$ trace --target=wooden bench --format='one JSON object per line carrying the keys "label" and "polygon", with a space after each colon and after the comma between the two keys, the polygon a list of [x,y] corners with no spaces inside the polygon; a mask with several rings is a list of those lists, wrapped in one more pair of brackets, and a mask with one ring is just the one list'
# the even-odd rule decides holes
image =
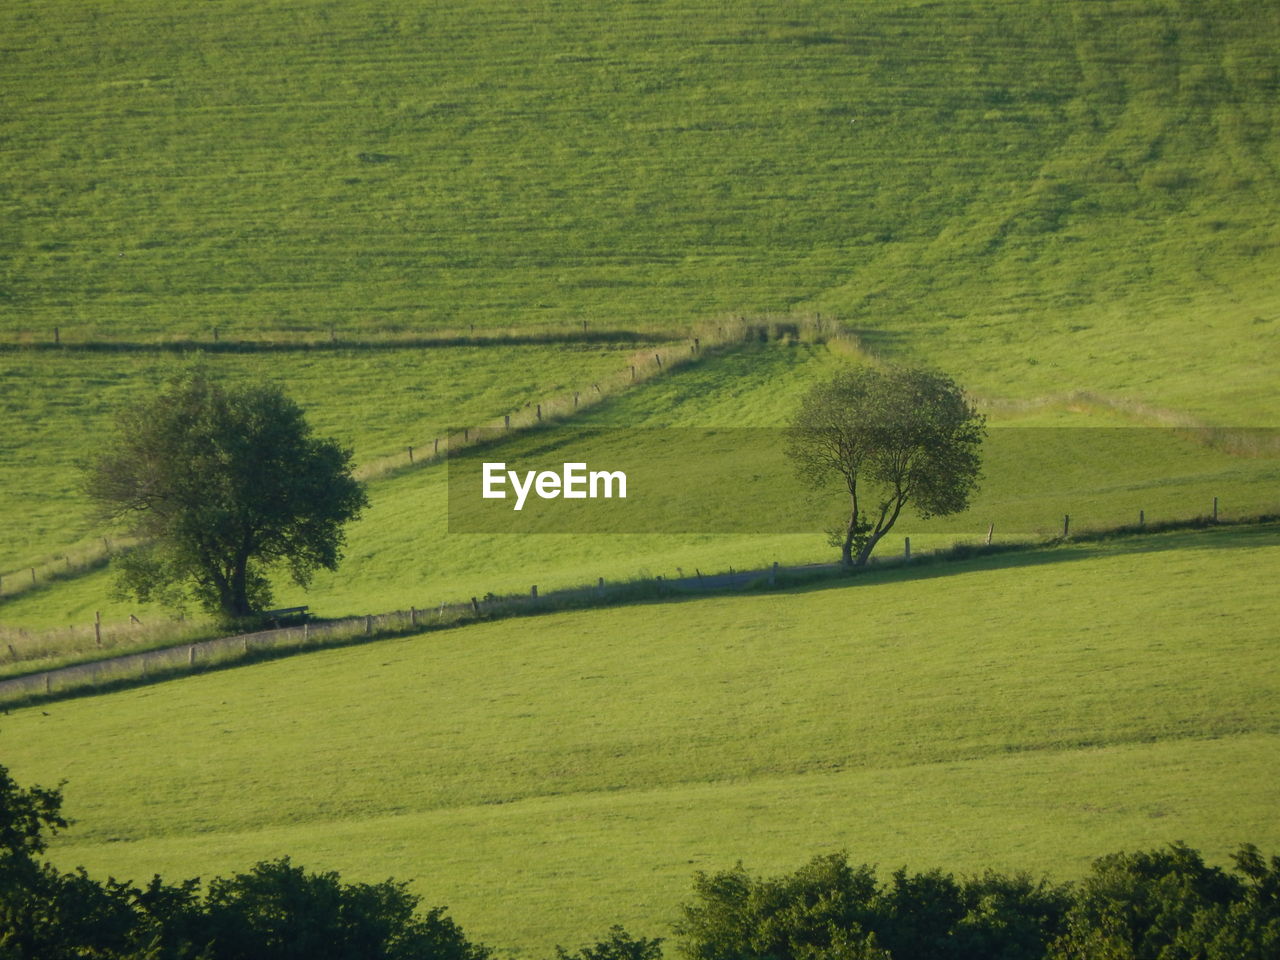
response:
{"label": "wooden bench", "polygon": [[277,623],[283,619],[295,617],[304,621],[307,619],[309,607],[305,605],[265,611],[261,614],[263,619],[273,621]]}

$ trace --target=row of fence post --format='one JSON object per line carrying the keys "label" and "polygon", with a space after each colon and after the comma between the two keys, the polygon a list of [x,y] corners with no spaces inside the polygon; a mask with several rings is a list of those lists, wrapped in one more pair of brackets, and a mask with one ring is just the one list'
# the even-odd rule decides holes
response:
{"label": "row of fence post", "polygon": [[[374,621],[382,617],[368,614],[360,618],[354,618],[345,623],[363,626],[363,635],[373,635]],[[146,675],[149,657],[170,655],[180,647],[140,654],[142,674]],[[767,583],[771,588],[778,584],[780,564],[775,560],[767,571]],[[101,612],[96,610],[94,625],[95,642],[98,647],[102,646]],[[246,635],[224,639],[233,643],[238,640],[242,655],[248,655],[250,636]],[[602,576],[597,578],[594,591],[598,598],[606,597],[606,579]],[[410,605],[408,617],[411,629],[419,626],[419,608]],[[197,644],[188,644],[186,652],[187,666],[194,666],[196,661]],[[909,563],[912,558],[911,537],[904,537],[903,560]],[[478,617],[482,612],[481,601],[473,595],[470,599],[471,612]],[[303,645],[311,642],[310,624],[304,621],[301,632]],[[1062,538],[1069,537],[1071,526],[1071,514],[1064,514]],[[1210,516],[1215,524],[1219,518],[1219,498],[1214,496]],[[51,693],[53,670],[44,674],[45,694]],[[539,587],[535,584],[529,588],[529,600],[539,600]],[[988,545],[992,543],[995,523],[988,525],[985,541]],[[659,574],[653,579],[663,591],[667,581]],[[1145,509],[1139,509],[1139,527],[1145,527]],[[94,664],[94,678],[97,683],[101,662]],[[703,576],[700,570],[694,570],[698,584],[702,586]],[[14,660],[18,660],[18,653],[10,643],[9,651]],[[295,628],[286,627],[270,633],[283,633]],[[442,602],[440,606],[441,618],[447,604]],[[734,569],[730,567],[730,583],[735,575]]]}
{"label": "row of fence post", "polygon": [[[535,405],[535,422],[543,422],[543,405],[538,401]],[[694,336],[690,350],[691,354],[700,354],[700,338]],[[415,464],[414,445],[406,445],[408,464]],[[438,456],[440,448],[440,438],[436,436],[433,440],[433,456]],[[575,409],[580,405],[580,391],[574,391],[572,395],[572,402]],[[661,354],[655,352],[654,357],[657,368],[661,371],[664,367]],[[509,431],[511,427],[511,414],[504,414],[503,429]],[[630,378],[632,382],[636,382],[638,378],[637,367],[631,364],[630,369]],[[592,384],[593,389],[597,395],[604,395],[598,382]],[[464,443],[469,442],[469,428],[462,428]]]}

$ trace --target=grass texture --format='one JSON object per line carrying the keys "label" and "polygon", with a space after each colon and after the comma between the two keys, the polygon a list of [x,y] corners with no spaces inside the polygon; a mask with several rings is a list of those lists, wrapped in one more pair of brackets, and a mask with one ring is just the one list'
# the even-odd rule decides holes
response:
{"label": "grass texture", "polygon": [[696,867],[721,868],[739,858],[766,870],[833,846],[888,865],[1025,868],[1071,876],[1102,850],[1180,838],[1219,857],[1242,839],[1275,846],[1274,796],[1280,679],[1268,644],[1278,609],[1262,575],[1280,562],[1280,541],[1274,524],[1073,545],[872,576],[849,586],[553,615],[318,653],[143,688],[14,711],[0,722],[0,749],[14,774],[29,783],[67,779],[67,804],[79,823],[53,850],[59,862],[123,876],[208,874],[281,853],[355,877],[411,876],[481,939],[527,949],[580,941],[615,919],[657,933]]}
{"label": "grass texture", "polygon": [[[407,459],[407,446],[416,444],[419,457],[431,451],[433,440],[468,425],[473,426],[570,390],[589,391],[592,383],[622,373],[637,351],[637,345],[592,345],[456,347],[427,350],[332,351],[296,354],[204,354],[201,359],[212,375],[233,383],[276,381],[303,407],[314,431],[351,447],[358,465],[394,455]],[[25,573],[24,568],[45,563],[53,553],[74,556],[74,546],[101,533],[80,490],[80,469],[110,435],[117,410],[148,395],[195,358],[131,353],[0,353],[0,413],[6,425],[0,435],[0,490],[4,491],[6,513],[22,521],[0,527],[0,575]]]}
{"label": "grass texture", "polygon": [[[604,465],[636,460],[634,433],[611,439],[610,428],[648,431],[647,468],[686,516],[695,514],[704,491],[728,491],[730,505],[740,498],[750,508],[739,533],[613,533],[606,518],[589,533],[564,532],[555,510],[529,520],[533,534],[451,532],[448,466],[439,463],[389,474],[373,480],[369,510],[349,528],[347,556],[338,572],[320,572],[306,593],[282,581],[277,592],[282,605],[307,603],[318,616],[345,616],[436,605],[477,596],[553,588],[660,575],[667,577],[829,560],[834,556],[821,530],[838,521],[844,498],[835,489],[814,502],[824,503],[811,526],[751,526],[757,512],[768,520],[787,499],[776,492],[794,478],[775,441],[761,434],[774,447],[743,450],[741,471],[726,477],[722,461],[701,462],[685,448],[664,443],[667,432],[697,427],[776,427],[785,422],[805,389],[847,359],[821,344],[772,343],[731,351],[640,384],[548,429],[512,438],[483,456],[539,467],[573,458]],[[1063,514],[1072,515],[1072,532],[1136,522],[1141,509],[1150,523],[1208,515],[1217,496],[1224,519],[1275,510],[1280,468],[1276,455],[1247,456],[1210,447],[1174,429],[1132,427],[1132,418],[1051,404],[1028,410],[993,412],[991,449],[981,490],[969,512],[954,520],[925,522],[905,514],[880,553],[898,553],[908,535],[917,551],[984,535],[994,522],[999,540],[1043,539],[1061,532]],[[106,621],[126,621],[131,612],[150,622],[167,614],[110,598],[111,573],[99,569],[5,601],[4,622],[34,630],[91,624],[99,611]],[[314,386],[321,409],[355,418],[361,408],[349,406]],[[584,446],[579,425],[606,432]],[[324,367],[335,383],[361,383]]]}
{"label": "grass texture", "polygon": [[160,3],[156,0],[12,0],[0,12],[6,55],[0,63],[0,170],[0,330],[13,339],[86,338],[254,336],[275,331],[383,332],[502,328],[576,329],[579,323],[666,329],[724,315],[817,311],[840,318],[890,354],[941,360],[981,393],[1037,396],[1084,388],[1233,425],[1274,424],[1280,240],[1276,230],[1280,19],[1268,3],[909,0],[771,2],[733,10],[698,0],[620,0],[579,8],[516,7],[476,0],[435,9],[405,2]]}

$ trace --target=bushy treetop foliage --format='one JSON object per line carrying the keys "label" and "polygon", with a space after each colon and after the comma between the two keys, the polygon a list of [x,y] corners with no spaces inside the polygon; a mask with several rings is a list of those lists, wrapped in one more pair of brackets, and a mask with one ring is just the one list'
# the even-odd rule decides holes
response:
{"label": "bushy treetop foliage", "polygon": [[231,619],[245,617],[271,603],[267,569],[283,565],[298,585],[306,587],[316,568],[336,569],[344,542],[343,525],[357,516],[368,501],[362,486],[351,474],[351,452],[332,440],[313,437],[302,411],[277,385],[225,387],[197,368],[173,379],[157,396],[120,412],[116,434],[106,452],[89,465],[85,488],[105,517],[124,521],[144,545],[120,558],[122,589],[142,601],[159,600],[177,604],[188,594],[208,609]]}
{"label": "bushy treetop foliage", "polygon": [[1101,857],[1078,885],[1056,885],[1022,875],[985,874],[959,878],[937,870],[916,874],[898,869],[882,884],[870,866],[851,867],[843,853],[817,857],[792,875],[754,879],[742,868],[695,877],[695,901],[685,905],[676,929],[680,951],[691,960],[1268,960],[1280,957],[1280,856],[1267,860],[1250,844],[1234,855],[1235,873],[1205,865],[1199,854],[1181,843],[1161,850]]}
{"label": "bushy treetop foliage", "polygon": [[965,509],[978,480],[980,464],[978,449],[985,434],[985,418],[973,408],[958,385],[947,375],[926,369],[855,366],[839,370],[832,378],[813,387],[804,397],[787,430],[787,451],[802,479],[817,487],[838,478],[849,495],[850,511],[843,530],[834,537],[845,565],[863,564],[909,503],[923,517],[954,514]]}
{"label": "bushy treetop foliage", "polygon": [[[1194,849],[1175,843],[1160,850],[1104,856],[1076,886],[993,872],[963,878],[938,870],[915,874],[899,869],[882,882],[870,865],[853,866],[844,854],[820,855],[790,875],[754,878],[743,867],[694,877],[694,896],[675,924],[676,948],[687,960],[1273,960],[1280,955],[1280,857],[1267,858],[1248,844],[1235,853],[1233,872],[1206,865]],[[441,907],[419,912],[419,901],[402,882],[344,884],[336,873],[309,873],[286,858],[259,863],[247,872],[212,880],[202,896],[199,880],[167,884],[156,876],[142,888],[112,879],[97,883],[81,869],[63,875],[41,860],[47,833],[64,827],[59,789],[20,788],[0,765],[0,960],[59,960],[89,956],[109,960],[494,960],[490,950],[469,941]],[[662,960],[661,939],[635,938],[616,925],[605,939],[572,953],[557,946],[554,960]]]}
{"label": "bushy treetop foliage", "polygon": [[202,898],[197,879],[168,885],[156,876],[142,888],[112,879],[99,884],[81,869],[64,875],[36,857],[45,850],[45,833],[65,827],[59,789],[21,788],[0,765],[0,960],[58,960],[87,957],[109,960],[490,960],[487,948],[471,943],[441,907],[418,913],[419,898],[408,892],[406,883],[344,884],[336,873],[311,874],[285,859],[260,863],[245,873],[212,880]]}

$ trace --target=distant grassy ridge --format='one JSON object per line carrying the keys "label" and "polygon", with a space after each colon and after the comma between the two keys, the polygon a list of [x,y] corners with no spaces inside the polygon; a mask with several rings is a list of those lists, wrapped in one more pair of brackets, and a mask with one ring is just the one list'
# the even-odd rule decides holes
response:
{"label": "distant grassy ridge", "polygon": [[341,339],[393,328],[413,337],[451,330],[594,326],[661,331],[718,316],[815,311],[838,316],[890,354],[942,359],[982,392],[1035,396],[1072,386],[1187,411],[1216,423],[1273,424],[1280,280],[1277,158],[1280,26],[1270,5],[1228,0],[1032,0],[1028,2],[775,0],[733,11],[706,0],[626,1],[550,12],[471,1],[428,10],[410,2],[208,4],[129,0],[104,8],[77,0],[11,0],[0,12],[9,51],[0,66],[1,123],[0,331],[47,341],[54,326],[97,340],[251,338],[256,330],[336,331]]}
{"label": "distant grassy ridge", "polygon": [[52,848],[57,863],[121,877],[208,875],[284,852],[316,869],[339,869],[348,880],[411,876],[481,940],[535,951],[616,921],[651,933],[686,893],[690,870],[726,868],[739,858],[771,871],[818,851],[841,848],[883,866],[1026,869],[1066,878],[1079,874],[1099,848],[1126,849],[1182,839],[1220,860],[1246,836],[1274,848],[1280,685],[1270,636],[1280,610],[1266,576],[1280,558],[1276,527],[1175,532],[1022,551],[762,594],[665,601],[512,620],[335,650],[11,712],[0,720],[0,749],[12,774],[26,784],[67,781],[66,796],[79,821]]}

